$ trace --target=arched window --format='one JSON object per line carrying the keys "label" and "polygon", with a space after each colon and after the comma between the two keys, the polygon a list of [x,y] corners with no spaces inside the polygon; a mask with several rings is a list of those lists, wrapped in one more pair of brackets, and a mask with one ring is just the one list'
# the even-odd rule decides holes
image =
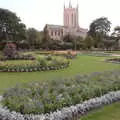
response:
{"label": "arched window", "polygon": [[77,25],[76,20],[76,14],[74,14],[74,25],[76,26]]}
{"label": "arched window", "polygon": [[72,27],[74,24],[74,18],[72,13]]}
{"label": "arched window", "polygon": [[51,31],[51,36],[53,36],[53,31]]}
{"label": "arched window", "polygon": [[69,15],[67,15],[67,25],[69,25]]}
{"label": "arched window", "polygon": [[56,37],[57,33],[55,30],[55,35]]}

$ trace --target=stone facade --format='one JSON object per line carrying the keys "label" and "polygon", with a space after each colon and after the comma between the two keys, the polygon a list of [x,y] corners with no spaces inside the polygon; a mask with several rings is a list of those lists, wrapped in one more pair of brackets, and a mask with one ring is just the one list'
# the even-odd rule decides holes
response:
{"label": "stone facade", "polygon": [[71,1],[69,4],[69,7],[66,8],[64,5],[64,15],[63,13],[64,21],[63,19],[64,23],[64,26],[57,25],[53,25],[47,24],[45,28],[48,30],[48,33],[51,39],[56,40],[62,40],[64,36],[69,34],[75,36],[80,36],[84,38],[86,37],[88,30],[83,28],[79,27],[79,11],[78,4],[76,8],[73,8],[71,4]]}

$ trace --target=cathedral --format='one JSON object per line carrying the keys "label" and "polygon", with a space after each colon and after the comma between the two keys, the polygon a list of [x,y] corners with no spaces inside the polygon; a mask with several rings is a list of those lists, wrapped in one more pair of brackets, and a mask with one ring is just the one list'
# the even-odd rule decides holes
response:
{"label": "cathedral", "polygon": [[71,0],[69,3],[69,7],[66,8],[64,4],[64,11],[63,16],[64,20],[62,21],[64,21],[64,25],[63,26],[59,25],[52,25],[48,24],[45,26],[45,30],[46,28],[51,39],[56,40],[60,40],[60,42],[63,38],[65,36],[69,34],[73,36],[80,36],[84,38],[86,37],[88,30],[80,27],[79,24],[79,8],[78,4],[76,8],[74,8],[72,7]]}

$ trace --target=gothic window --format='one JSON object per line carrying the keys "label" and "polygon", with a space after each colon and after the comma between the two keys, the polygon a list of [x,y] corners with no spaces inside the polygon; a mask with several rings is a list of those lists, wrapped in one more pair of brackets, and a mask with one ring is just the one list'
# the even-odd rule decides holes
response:
{"label": "gothic window", "polygon": [[75,13],[74,21],[75,27],[77,23],[76,22],[76,15]]}
{"label": "gothic window", "polygon": [[63,31],[61,31],[61,35],[63,36]]}
{"label": "gothic window", "polygon": [[51,31],[51,36],[53,36],[53,31]]}
{"label": "gothic window", "polygon": [[73,13],[72,16],[72,26],[74,24],[73,21],[74,21],[73,18]]}
{"label": "gothic window", "polygon": [[69,15],[67,15],[67,25],[69,25]]}
{"label": "gothic window", "polygon": [[55,35],[56,37],[57,33],[55,30]]}
{"label": "gothic window", "polygon": [[58,32],[58,36],[60,36],[60,29]]}

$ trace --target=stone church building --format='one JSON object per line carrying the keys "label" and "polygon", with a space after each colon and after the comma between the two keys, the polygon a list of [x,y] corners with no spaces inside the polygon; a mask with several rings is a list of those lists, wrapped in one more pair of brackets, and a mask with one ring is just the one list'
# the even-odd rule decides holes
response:
{"label": "stone church building", "polygon": [[45,26],[45,30],[46,28],[51,39],[56,40],[62,40],[64,36],[69,34],[75,36],[80,36],[84,38],[86,37],[88,30],[83,28],[79,27],[79,8],[78,4],[76,8],[73,8],[70,1],[69,3],[69,7],[66,8],[64,4],[64,12],[63,17],[64,15],[64,21],[63,19],[64,23],[64,25],[63,26],[57,25],[52,25],[48,24]]}

